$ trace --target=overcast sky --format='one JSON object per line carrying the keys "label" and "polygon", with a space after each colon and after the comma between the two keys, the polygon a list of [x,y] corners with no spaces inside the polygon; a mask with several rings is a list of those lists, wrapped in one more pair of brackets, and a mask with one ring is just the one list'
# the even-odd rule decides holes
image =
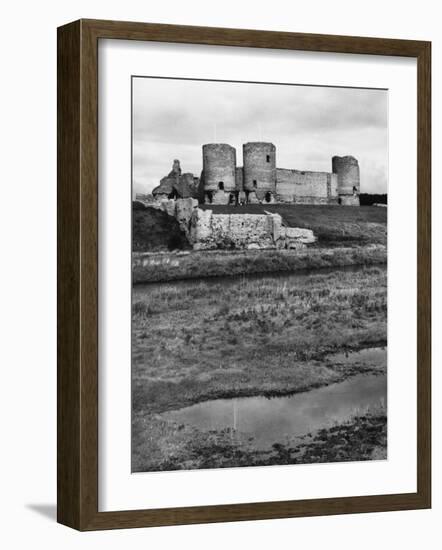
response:
{"label": "overcast sky", "polygon": [[202,168],[202,144],[216,142],[227,143],[237,148],[237,166],[242,166],[242,144],[251,141],[267,141],[275,144],[277,167],[304,170],[331,171],[331,156],[353,155],[359,160],[361,175],[361,192],[376,193],[387,193],[388,153],[388,129],[387,124],[388,92],[383,90],[368,90],[304,86],[146,78],[133,78],[133,174],[134,192],[149,192],[159,184],[159,180],[170,172],[174,158],[180,160],[182,171],[199,176]]}

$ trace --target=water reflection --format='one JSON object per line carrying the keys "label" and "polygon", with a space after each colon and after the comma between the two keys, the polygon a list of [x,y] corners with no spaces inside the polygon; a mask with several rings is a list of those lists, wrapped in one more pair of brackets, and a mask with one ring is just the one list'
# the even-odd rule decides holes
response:
{"label": "water reflection", "polygon": [[386,401],[387,391],[387,380],[385,375],[359,374],[343,382],[318,389],[289,396],[273,398],[257,397],[215,400],[201,403],[176,411],[172,411],[163,415],[169,419],[178,422],[192,425],[202,430],[232,428],[254,437],[257,445],[266,446],[278,441],[282,442],[288,436],[300,436],[336,422],[343,422],[353,414]]}

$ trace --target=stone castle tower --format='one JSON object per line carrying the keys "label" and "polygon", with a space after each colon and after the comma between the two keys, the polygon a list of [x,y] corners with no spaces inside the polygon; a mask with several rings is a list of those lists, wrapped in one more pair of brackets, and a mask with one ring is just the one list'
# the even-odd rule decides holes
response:
{"label": "stone castle tower", "polygon": [[273,202],[276,195],[276,183],[277,179],[276,164],[276,148],[272,143],[258,142],[250,142],[243,145],[243,185],[244,191],[249,200],[255,202]]}
{"label": "stone castle tower", "polygon": [[352,156],[343,156],[345,157],[334,156],[332,159],[332,172],[337,175],[337,190],[339,198],[339,204],[346,205],[359,205],[360,183],[360,174],[358,160]]}
{"label": "stone castle tower", "polygon": [[236,152],[235,148],[227,144],[209,144],[203,145],[203,178],[204,201],[207,203],[222,204],[226,204],[226,198],[236,191]]}

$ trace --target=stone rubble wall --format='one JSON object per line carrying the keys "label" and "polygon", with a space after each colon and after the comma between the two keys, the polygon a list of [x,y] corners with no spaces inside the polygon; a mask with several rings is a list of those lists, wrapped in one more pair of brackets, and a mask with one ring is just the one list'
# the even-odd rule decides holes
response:
{"label": "stone rubble wall", "polygon": [[198,202],[196,199],[162,200],[154,206],[161,209],[171,216],[175,217],[184,233],[195,250],[224,248],[247,249],[256,249],[279,248],[284,249],[301,248],[316,241],[313,231],[307,229],[287,227],[283,224],[282,217],[276,213],[265,212],[261,214],[218,214],[210,210],[203,210],[198,207]]}
{"label": "stone rubble wall", "polygon": [[194,230],[192,234],[194,248],[199,249],[230,248],[245,248],[249,249],[270,248],[275,248],[275,242],[273,236],[273,221],[272,217],[265,214],[260,215],[246,214],[214,214],[211,210],[203,211],[196,208],[191,221],[191,228]]}

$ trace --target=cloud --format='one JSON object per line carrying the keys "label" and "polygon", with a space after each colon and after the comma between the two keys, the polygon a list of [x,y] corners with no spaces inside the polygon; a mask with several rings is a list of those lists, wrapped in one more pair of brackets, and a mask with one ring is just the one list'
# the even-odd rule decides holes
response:
{"label": "cloud", "polygon": [[331,170],[331,156],[350,154],[358,158],[361,168],[361,191],[366,192],[385,192],[387,187],[388,147],[387,109],[389,92],[381,90],[226,82],[147,78],[135,78],[133,85],[133,174],[135,191],[150,192],[171,169],[173,159],[179,158],[183,170],[199,175],[202,167],[201,146],[205,143],[224,142],[236,147],[238,165],[242,163],[242,144],[248,141],[271,141],[277,146],[277,163],[279,167],[312,170]]}

